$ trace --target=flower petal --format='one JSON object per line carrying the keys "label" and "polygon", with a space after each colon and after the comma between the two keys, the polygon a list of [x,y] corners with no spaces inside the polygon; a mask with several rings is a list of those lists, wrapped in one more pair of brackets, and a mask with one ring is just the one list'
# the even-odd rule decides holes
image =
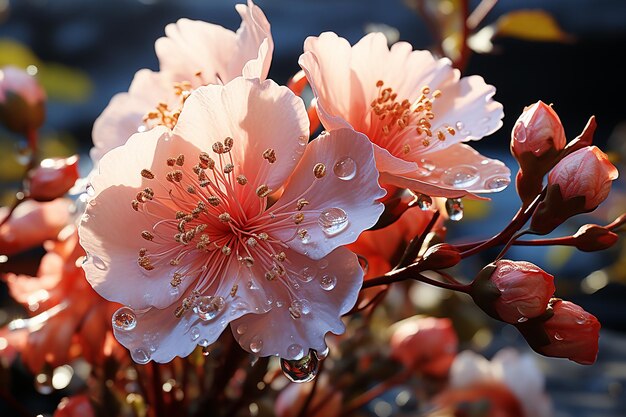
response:
{"label": "flower petal", "polygon": [[247,6],[242,4],[237,4],[235,8],[242,18],[242,22],[241,26],[237,32],[236,49],[234,55],[230,57],[230,61],[228,65],[229,73],[229,78],[222,81],[227,82],[243,74],[247,78],[259,78],[264,81],[269,71],[274,45],[270,30],[270,24],[261,9],[249,0]]}
{"label": "flower petal", "polygon": [[[307,352],[309,348],[322,352],[326,347],[324,337],[327,332],[342,334],[345,328],[339,316],[348,313],[355,303],[362,281],[363,273],[356,256],[346,248],[338,248],[317,262],[292,251],[288,251],[287,256],[293,269],[309,268],[316,276],[307,283],[293,277],[292,289],[287,290],[277,279],[268,283],[273,286],[274,301],[272,310],[263,314],[248,314],[232,322],[231,328],[235,337],[243,348],[259,356],[277,355],[286,359],[297,359]],[[296,293],[298,297],[300,317],[294,318],[290,312],[290,292]]]}
{"label": "flower petal", "polygon": [[485,157],[466,144],[456,144],[449,148],[438,152],[425,155],[421,162],[421,168],[414,172],[397,175],[390,173],[381,173],[381,182],[385,182],[416,191],[430,196],[456,198],[466,196],[477,197],[474,193],[488,193],[502,191],[510,182],[510,171],[505,164],[498,160]]}
{"label": "flower petal", "polygon": [[[197,88],[187,100],[174,132],[204,150],[209,149],[216,141],[222,141],[227,137],[234,138],[234,145],[231,152],[235,166],[235,172],[245,174],[252,189],[262,184],[267,185],[270,189],[277,190],[286,180],[300,159],[308,139],[309,124],[307,114],[302,100],[293,94],[287,87],[279,86],[271,80],[245,79],[240,77],[223,86],[210,86]],[[263,159],[262,154],[267,149],[275,149],[276,161],[272,165]]]}
{"label": "flower petal", "polygon": [[[291,249],[315,259],[322,258],[339,246],[354,242],[361,232],[374,225],[384,210],[384,206],[376,201],[384,196],[386,192],[377,184],[378,172],[375,167],[372,145],[365,136],[350,129],[340,129],[320,136],[309,144],[305,153],[285,188],[285,192],[271,210],[275,213],[288,212],[300,213],[304,215],[304,221],[297,226],[276,228],[271,230],[269,234],[289,243]],[[321,164],[325,167],[326,174],[317,179],[313,169]],[[297,201],[302,197],[309,203],[300,211],[296,211]],[[309,238],[300,239],[295,233],[297,229],[306,230]]]}
{"label": "flower petal", "polygon": [[[88,205],[79,230],[81,244],[88,254],[87,260],[83,265],[88,281],[100,295],[109,300],[141,309],[151,306],[166,307],[179,297],[166,290],[175,267],[167,265],[152,272],[143,270],[137,263],[139,248],[158,248],[157,242],[147,241],[141,237],[143,230],[152,230],[154,222],[151,217],[137,213],[131,208],[131,201],[136,198],[137,192],[147,187],[165,187],[158,182],[144,178],[140,174],[141,169],[149,169],[159,178],[164,178],[167,171],[166,159],[181,153],[189,155],[199,154],[199,150],[192,145],[172,135],[167,128],[157,127],[150,131],[133,135],[126,144],[114,149],[103,157],[99,166],[99,173],[93,176],[91,182],[95,195]],[[171,217],[164,214],[161,218]]]}

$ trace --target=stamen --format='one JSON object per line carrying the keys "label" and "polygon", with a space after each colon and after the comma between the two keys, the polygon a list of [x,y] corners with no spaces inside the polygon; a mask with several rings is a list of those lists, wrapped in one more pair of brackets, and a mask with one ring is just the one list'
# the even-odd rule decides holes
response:
{"label": "stamen", "polygon": [[176,159],[176,165],[181,166],[183,166],[185,158],[183,154],[180,154]]}
{"label": "stamen", "polygon": [[218,154],[223,154],[225,151],[224,145],[220,142],[218,141],[213,144],[212,147],[213,152],[217,153]]}
{"label": "stamen", "polygon": [[231,221],[231,217],[229,213],[225,212],[223,213],[221,213],[218,217],[221,222],[226,223],[230,222]]}
{"label": "stamen", "polygon": [[142,231],[141,234],[142,238],[143,238],[146,240],[151,241],[154,239],[154,235],[151,233],[147,231]]}
{"label": "stamen", "polygon": [[224,140],[225,152],[229,152],[232,148],[234,144],[234,141],[232,137],[226,137]]}
{"label": "stamen", "polygon": [[293,217],[295,225],[302,223],[302,222],[304,219],[304,214],[302,213],[295,213]]}
{"label": "stamen", "polygon": [[277,159],[276,157],[275,150],[271,148],[269,148],[265,150],[262,155],[264,159],[265,159],[271,164],[275,163]]}
{"label": "stamen", "polygon": [[315,177],[319,179],[325,176],[326,172],[326,166],[322,163],[318,163],[314,166],[314,170],[313,170]]}
{"label": "stamen", "polygon": [[229,246],[224,245],[221,250],[223,254],[227,256],[230,255],[232,250],[231,249]]}
{"label": "stamen", "polygon": [[236,284],[234,284],[230,292],[230,296],[234,298],[236,296],[238,289],[238,285]]}
{"label": "stamen", "polygon": [[166,160],[167,166],[173,167],[176,163],[176,158],[169,158]]}
{"label": "stamen", "polygon": [[154,179],[155,176],[154,175],[150,170],[146,169],[142,169],[141,174],[142,177],[149,179]]}
{"label": "stamen", "polygon": [[271,192],[271,191],[267,185],[261,185],[256,189],[256,193],[258,197],[263,198],[267,197]]}
{"label": "stamen", "polygon": [[241,174],[236,177],[236,179],[237,183],[241,185],[246,185],[248,181],[245,175]]}
{"label": "stamen", "polygon": [[225,165],[223,169],[223,172],[227,174],[231,173],[234,169],[234,165],[230,163],[229,163]]}
{"label": "stamen", "polygon": [[309,202],[303,198],[300,198],[297,202],[297,207],[295,208],[299,211],[301,211],[305,206],[309,204]]}

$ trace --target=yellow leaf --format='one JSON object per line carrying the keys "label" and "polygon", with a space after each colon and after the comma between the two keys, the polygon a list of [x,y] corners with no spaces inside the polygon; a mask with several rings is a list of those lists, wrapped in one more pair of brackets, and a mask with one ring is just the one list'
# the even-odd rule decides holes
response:
{"label": "yellow leaf", "polygon": [[496,28],[495,35],[512,37],[532,41],[551,41],[564,42],[571,41],[573,37],[561,30],[557,22],[551,15],[544,11],[540,10],[521,10],[508,13],[500,17],[496,23]]}

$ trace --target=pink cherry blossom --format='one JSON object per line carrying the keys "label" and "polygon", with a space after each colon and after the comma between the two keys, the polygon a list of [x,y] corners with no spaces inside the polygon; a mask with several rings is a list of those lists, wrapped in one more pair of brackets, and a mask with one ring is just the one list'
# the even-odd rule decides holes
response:
{"label": "pink cherry blossom", "polygon": [[96,121],[92,132],[94,147],[91,151],[91,156],[95,163],[109,150],[123,144],[134,133],[148,129],[156,125],[163,125],[171,128],[175,125],[183,103],[193,89],[203,85],[226,83],[238,76],[257,77],[265,79],[269,70],[273,49],[273,42],[270,31],[270,25],[260,8],[249,0],[247,5],[239,4],[235,6],[242,19],[241,27],[235,33],[218,25],[184,18],[166,26],[165,31],[166,36],[158,39],[155,44],[156,53],[160,63],[160,71],[156,72],[146,69],[137,72],[127,93],[117,94]]}
{"label": "pink cherry blossom", "polygon": [[307,37],[299,63],[305,72],[317,99],[316,105],[320,120],[327,130],[350,127],[367,135],[374,144],[377,167],[381,173],[381,183],[387,183],[414,190],[431,196],[458,197],[471,193],[501,191],[509,182],[510,172],[503,163],[483,156],[462,142],[479,139],[497,130],[502,124],[502,105],[492,99],[496,89],[486,84],[480,76],[461,77],[458,70],[454,69],[448,59],[436,59],[427,51],[413,51],[411,45],[401,41],[388,48],[385,36],[379,33],[368,34],[353,46],[333,33],[327,32],[317,37]]}
{"label": "pink cherry blossom", "polygon": [[364,135],[345,128],[321,136],[308,144],[308,118],[303,102],[286,87],[280,87],[270,80],[237,78],[224,86],[199,87],[191,94],[173,132],[163,126],[132,136],[126,144],[108,153],[101,161],[99,174],[93,177],[94,196],[81,223],[81,241],[90,258],[83,266],[89,281],[103,297],[129,306],[114,316],[116,336],[137,362],[166,362],[177,356],[187,356],[197,345],[206,346],[215,341],[229,324],[241,347],[260,356],[278,355],[286,359],[300,359],[309,348],[324,351],[326,332],[343,333],[344,326],[339,316],[349,311],[355,302],[364,275],[355,254],[341,246],[355,241],[361,232],[375,224],[384,207],[375,201],[385,195],[378,185],[372,146]]}

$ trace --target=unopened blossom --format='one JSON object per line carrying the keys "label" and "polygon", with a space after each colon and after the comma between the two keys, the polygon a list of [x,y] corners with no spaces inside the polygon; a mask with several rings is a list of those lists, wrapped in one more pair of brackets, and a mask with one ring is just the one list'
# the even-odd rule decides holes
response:
{"label": "unopened blossom", "polygon": [[566,140],[564,129],[558,116],[551,106],[547,105],[540,100],[535,103],[524,108],[524,110],[517,120],[511,134],[511,150],[514,156],[521,162],[526,157],[522,155],[529,153],[536,159],[550,153],[554,154],[564,148],[566,144]]}
{"label": "unopened blossom", "polygon": [[[112,337],[110,316],[119,306],[104,300],[96,294],[85,279],[83,270],[80,265],[84,252],[78,244],[78,236],[75,231],[62,240],[46,242],[47,253],[43,257],[36,277],[8,273],[2,278],[6,281],[11,297],[28,309],[29,317],[10,321],[0,332],[0,341],[21,352],[21,359],[33,373],[40,372],[45,365],[56,367],[67,363],[79,355],[92,364],[103,364],[105,358],[120,352],[120,347]],[[10,353],[10,349],[0,349],[0,357]]]}
{"label": "unopened blossom", "polygon": [[533,322],[518,328],[535,351],[544,355],[552,357],[567,358],[578,363],[589,365],[595,362],[598,350],[599,333],[601,326],[597,318],[574,303],[554,298],[550,303],[549,312],[544,319]]}
{"label": "unopened blossom", "polygon": [[[69,210],[71,203],[69,199],[56,199],[49,202],[39,202],[28,200],[20,204],[13,212],[10,217],[0,228],[0,255],[10,256],[43,244],[45,240],[56,239],[60,232],[67,226],[70,219],[70,214]],[[6,207],[0,207],[0,219],[4,219],[8,214],[10,209]]]}
{"label": "unopened blossom", "polygon": [[78,156],[76,155],[67,158],[48,158],[43,160],[38,167],[29,172],[27,180],[28,197],[38,201],[50,201],[63,196],[73,187],[79,177],[78,166]]}
{"label": "unopened blossom", "polygon": [[18,133],[28,135],[34,130],[38,129],[43,123],[45,119],[45,106],[46,96],[45,92],[37,80],[22,69],[12,66],[0,67],[0,123],[9,129]]}
{"label": "unopened blossom", "polygon": [[607,249],[613,246],[619,239],[618,235],[605,227],[593,224],[587,224],[580,227],[578,231],[572,236],[574,242],[574,246],[579,250],[587,252],[599,251]]}
{"label": "unopened blossom", "polygon": [[278,355],[286,359],[299,359],[310,349],[325,350],[324,334],[344,332],[340,316],[353,308],[364,275],[355,254],[340,246],[353,242],[363,230],[375,224],[382,211],[382,204],[375,202],[385,194],[378,185],[371,143],[362,135],[345,128],[308,142],[308,118],[302,101],[287,88],[268,80],[237,78],[226,85],[201,87],[191,94],[173,132],[161,126],[132,136],[126,144],[112,151],[101,160],[99,174],[93,177],[94,197],[87,208],[81,227],[81,242],[90,256],[84,267],[89,281],[104,298],[127,305],[113,316],[115,334],[137,362],[167,362],[175,356],[187,356],[197,345],[206,346],[214,342],[229,324],[241,347],[259,356]]}
{"label": "unopened blossom", "polygon": [[226,83],[239,76],[266,78],[269,70],[273,49],[273,42],[270,30],[270,25],[261,9],[249,0],[247,5],[238,4],[234,7],[243,20],[236,33],[219,25],[183,18],[165,27],[165,35],[156,41],[155,46],[160,68],[157,72],[146,69],[137,72],[128,91],[114,96],[107,107],[95,122],[92,135],[94,146],[90,154],[95,163],[108,151],[124,143],[134,133],[143,131],[156,126],[174,127],[186,98],[195,88],[205,85]]}
{"label": "unopened blossom", "polygon": [[461,406],[465,401],[468,405],[475,403],[480,410],[480,404],[486,401],[491,405],[488,417],[552,417],[552,404],[545,392],[545,378],[530,354],[522,354],[511,348],[504,348],[497,352],[491,360],[471,351],[467,350],[458,354],[451,366],[449,378],[449,388],[436,396],[434,402],[442,407],[454,407]]}
{"label": "unopened blossom", "polygon": [[524,261],[499,260],[483,269],[476,280],[472,284],[471,294],[476,304],[493,317],[508,323],[515,324],[542,315],[546,310],[549,301],[555,293],[554,277],[532,263]]}
{"label": "unopened blossom", "polygon": [[458,338],[450,319],[444,318],[414,316],[396,323],[393,327],[390,342],[391,356],[400,362],[406,367],[432,376],[445,377],[457,353],[458,343]]}
{"label": "unopened blossom", "polygon": [[607,155],[595,146],[586,146],[564,157],[548,174],[548,190],[545,199],[541,202],[533,216],[530,227],[536,232],[547,234],[570,217],[574,215],[591,211],[606,199],[610,191],[612,183],[618,176],[618,172],[616,168],[609,160]]}
{"label": "unopened blossom", "polygon": [[479,139],[496,131],[502,124],[502,105],[492,99],[496,88],[486,84],[480,76],[460,77],[460,72],[452,67],[448,59],[436,59],[429,51],[413,51],[411,45],[401,41],[388,48],[386,37],[380,33],[368,34],[353,46],[346,40],[329,31],[318,36],[305,39],[304,52],[299,61],[315,94],[318,115],[326,131],[348,126],[366,134],[374,144],[377,168],[381,173],[381,183],[411,189],[430,196],[459,197],[467,194],[500,191],[509,184],[509,170],[502,162],[484,157],[463,142]]}

